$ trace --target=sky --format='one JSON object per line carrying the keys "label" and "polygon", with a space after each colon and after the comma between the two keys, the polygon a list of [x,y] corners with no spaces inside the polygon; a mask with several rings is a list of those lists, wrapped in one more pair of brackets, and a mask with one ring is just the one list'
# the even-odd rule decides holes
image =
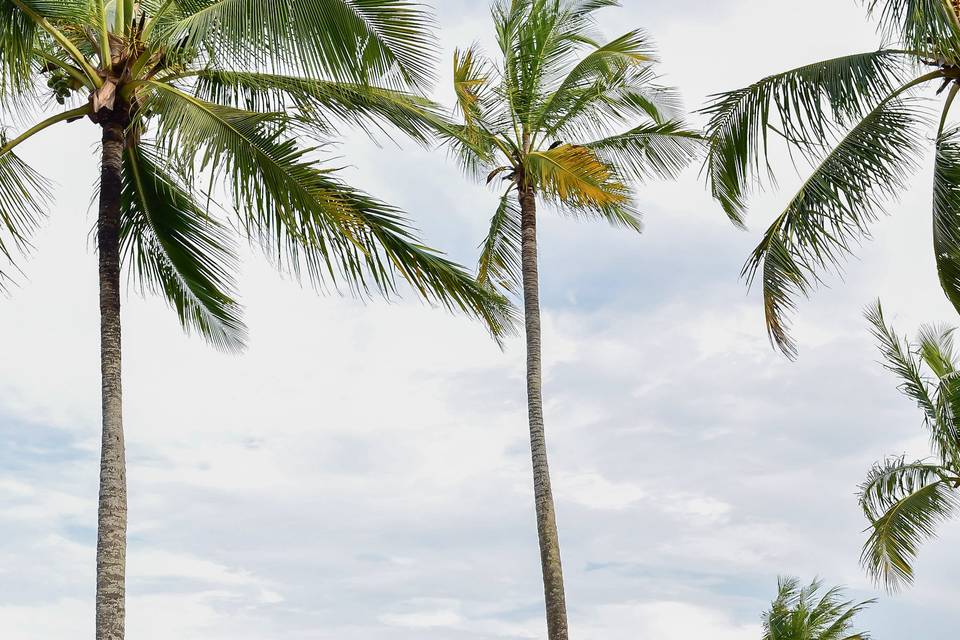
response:
{"label": "sky", "polygon": [[[857,563],[866,525],[854,495],[873,462],[890,454],[926,455],[920,416],[880,365],[861,310],[879,296],[899,331],[912,334],[923,322],[957,322],[938,286],[930,243],[930,156],[844,272],[800,305],[796,328],[801,357],[792,364],[769,348],[759,300],[738,278],[741,265],[767,223],[780,211],[803,177],[785,168],[778,185],[753,199],[748,232],[734,229],[707,195],[696,166],[674,183],[641,185],[639,198],[647,226],[642,236],[544,212],[540,230],[546,420],[573,637],[582,640],[759,640],[761,613],[774,596],[779,574],[849,586],[850,599],[879,599],[859,620],[876,640],[945,639],[955,634],[957,525],[949,524],[921,551],[915,586],[893,597],[875,588]],[[501,352],[477,323],[407,299],[364,302],[314,294],[251,253],[244,261],[241,289],[251,333],[251,348],[241,356],[222,355],[183,333],[164,302],[129,291],[124,300],[124,400],[129,469],[128,637],[143,640],[521,640],[545,637],[526,425],[522,341],[513,338]],[[96,268],[90,237],[97,131],[84,120],[26,144],[22,155],[57,183],[57,200],[19,285],[0,305],[0,635],[6,640],[64,640],[92,636],[99,428]],[[640,26],[659,44],[666,81],[681,88],[690,111],[712,94],[806,62],[876,48],[881,40],[854,0],[775,3],[747,0],[628,1],[602,14],[603,31],[610,37]],[[346,131],[333,153],[351,183],[407,210],[430,243],[472,265],[497,195],[464,179],[444,153]],[[442,50],[437,97],[448,104],[452,49],[475,42],[493,52],[486,2],[435,0]]]}

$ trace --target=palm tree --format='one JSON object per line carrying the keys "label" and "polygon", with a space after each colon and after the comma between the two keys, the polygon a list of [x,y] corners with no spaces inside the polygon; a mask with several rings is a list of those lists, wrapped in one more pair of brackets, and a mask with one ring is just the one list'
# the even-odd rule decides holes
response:
{"label": "palm tree", "polygon": [[[709,147],[704,169],[712,192],[734,224],[743,226],[749,193],[771,169],[768,153],[772,140],[781,140],[794,157],[814,164],[814,170],[768,229],[741,272],[750,284],[759,278],[762,287],[767,330],[773,344],[789,357],[796,357],[797,347],[790,335],[790,316],[796,309],[798,296],[808,296],[827,271],[841,268],[845,258],[868,236],[870,227],[884,211],[885,203],[901,193],[919,163],[928,130],[936,126],[936,152],[933,209],[933,248],[942,289],[953,305],[960,311],[960,127],[950,125],[950,110],[960,89],[960,21],[957,3],[944,0],[864,0],[869,13],[877,17],[892,47],[818,62],[765,78],[749,86],[717,95],[707,107]],[[931,88],[946,94],[935,116],[915,90]]]}
{"label": "palm tree", "polygon": [[824,590],[822,582],[816,581],[803,588],[795,578],[781,578],[778,582],[778,596],[773,602],[769,611],[765,612],[762,617],[764,633],[763,640],[869,640],[866,633],[853,631],[854,618],[875,600],[858,603],[844,600],[843,590],[839,588]]}
{"label": "palm tree", "polygon": [[860,503],[870,523],[870,535],[864,546],[861,560],[870,575],[893,591],[914,581],[913,564],[922,542],[935,536],[937,525],[955,516],[960,508],[960,380],[960,361],[956,352],[953,328],[927,326],[921,327],[916,344],[898,335],[887,325],[879,301],[866,314],[879,345],[885,367],[899,378],[901,392],[917,404],[923,413],[923,424],[931,436],[933,459],[909,462],[903,457],[890,458],[875,465],[861,487]]}
{"label": "palm tree", "polygon": [[484,57],[476,47],[454,52],[454,82],[460,123],[441,130],[441,136],[467,172],[481,181],[505,183],[480,255],[478,280],[489,289],[515,294],[522,291],[527,347],[527,394],[536,511],[549,639],[565,640],[568,635],[562,568],[544,430],[541,370],[541,336],[537,246],[538,200],[572,217],[602,220],[636,232],[641,226],[628,179],[672,178],[694,158],[699,137],[686,129],[678,118],[677,93],[657,84],[654,52],[648,36],[636,30],[603,44],[596,33],[595,11],[618,4],[617,0],[499,0],[493,4],[493,21],[500,52],[499,66]]}
{"label": "palm tree", "polygon": [[[234,292],[235,252],[234,227],[281,267],[320,286],[347,286],[353,293],[395,292],[399,274],[424,298],[483,318],[497,335],[510,323],[506,304],[479,285],[469,273],[422,245],[400,212],[343,183],[333,170],[317,165],[313,157],[340,124],[392,125],[416,139],[425,139],[432,106],[413,92],[430,80],[430,16],[406,0],[292,2],[273,0],[0,0],[0,97],[5,111],[25,119],[54,100],[70,107],[0,142],[0,253],[12,263],[28,242],[48,203],[47,182],[13,153],[18,144],[59,123],[88,119],[102,129],[102,148],[97,239],[99,266],[103,427],[97,550],[96,633],[97,640],[117,640],[124,637],[126,490],[121,401],[120,278],[122,264],[143,289],[164,295],[184,326],[225,350],[238,350],[245,342],[245,330]],[[215,206],[221,187],[232,207]]]}

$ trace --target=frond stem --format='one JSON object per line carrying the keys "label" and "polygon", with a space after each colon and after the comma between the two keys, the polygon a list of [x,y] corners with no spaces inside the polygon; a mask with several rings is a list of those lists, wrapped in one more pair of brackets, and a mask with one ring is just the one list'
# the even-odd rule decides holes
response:
{"label": "frond stem", "polygon": [[19,8],[39,26],[50,34],[64,49],[84,71],[98,89],[103,85],[103,80],[94,68],[79,50],[62,32],[57,29],[45,18],[29,7],[21,0],[12,0]]}
{"label": "frond stem", "polygon": [[57,123],[68,120],[84,117],[90,112],[90,105],[84,105],[84,106],[55,115],[35,125],[19,136],[9,142],[0,149],[0,157],[4,156],[25,140]]}
{"label": "frond stem", "polygon": [[142,39],[146,42],[158,20],[173,4],[175,0],[166,0],[153,17],[146,25],[143,32]]}
{"label": "frond stem", "polygon": [[951,107],[957,95],[958,91],[960,91],[960,84],[954,83],[946,99],[938,129],[937,138],[939,139],[943,133]]}
{"label": "frond stem", "polygon": [[109,39],[109,30],[107,17],[106,0],[100,0],[100,17],[101,21],[100,42],[100,49],[101,65],[105,70],[110,71],[112,67],[112,54]]}
{"label": "frond stem", "polygon": [[88,77],[77,68],[61,60],[55,56],[40,50],[35,49],[33,53],[37,56],[61,69],[76,80],[89,88],[94,88]]}

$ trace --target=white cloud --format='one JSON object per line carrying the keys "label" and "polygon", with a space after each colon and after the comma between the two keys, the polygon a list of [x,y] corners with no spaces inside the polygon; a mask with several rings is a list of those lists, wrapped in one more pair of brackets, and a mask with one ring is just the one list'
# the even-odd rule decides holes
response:
{"label": "white cloud", "polygon": [[136,550],[128,557],[128,577],[133,578],[176,578],[186,580],[194,580],[217,585],[236,586],[259,584],[259,580],[249,572],[231,569],[217,563],[187,554],[181,554],[155,549]]}
{"label": "white cloud", "polygon": [[88,602],[78,599],[64,599],[40,606],[34,605],[29,606],[0,604],[0,626],[5,640],[68,640],[79,637],[92,637],[94,633],[93,617]]}
{"label": "white cloud", "polygon": [[613,482],[596,473],[585,473],[581,474],[561,474],[555,483],[557,492],[563,495],[564,499],[576,502],[583,506],[594,509],[602,509],[621,510],[635,504],[646,496],[647,492],[635,484],[624,482]]}
{"label": "white cloud", "polygon": [[695,638],[708,638],[712,640],[755,640],[761,636],[760,624],[743,624],[733,621],[729,616],[717,611],[683,602],[660,601],[654,602],[605,605],[597,608],[591,615],[592,619],[579,629],[580,636],[587,640],[632,640],[638,638],[647,638],[659,640],[689,640]]}

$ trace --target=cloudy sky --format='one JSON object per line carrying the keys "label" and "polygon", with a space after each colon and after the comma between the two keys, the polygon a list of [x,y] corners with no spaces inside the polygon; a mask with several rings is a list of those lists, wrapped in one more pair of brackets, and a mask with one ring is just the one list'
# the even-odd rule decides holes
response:
{"label": "cloudy sky", "polygon": [[[883,455],[927,450],[917,413],[877,362],[860,310],[879,295],[899,328],[911,332],[923,321],[955,321],[937,286],[930,246],[928,157],[914,185],[839,279],[802,306],[797,328],[802,357],[794,364],[771,352],[762,325],[760,302],[738,279],[739,267],[763,228],[790,195],[800,178],[784,170],[780,189],[756,198],[749,233],[733,230],[705,193],[695,168],[676,183],[644,186],[640,196],[648,227],[642,236],[545,215],[541,232],[547,419],[573,635],[582,640],[759,639],[759,618],[782,574],[848,585],[854,598],[880,598],[861,622],[880,640],[951,637],[955,631],[957,526],[923,549],[916,587],[894,598],[876,591],[857,565],[865,525],[854,495],[870,464]],[[522,343],[513,340],[502,353],[476,324],[408,300],[364,303],[316,295],[276,275],[254,255],[245,262],[242,290],[252,332],[251,349],[241,357],[221,355],[183,334],[161,301],[128,295],[124,310],[126,427],[130,470],[129,636],[138,640],[515,640],[545,637],[526,436]],[[0,631],[5,640],[63,640],[92,636],[99,407],[96,269],[89,236],[97,132],[79,122],[29,144],[23,155],[58,183],[58,202],[25,269],[28,278],[0,306]],[[756,0],[629,1],[602,16],[608,36],[643,26],[659,41],[668,80],[681,87],[692,110],[708,95],[805,62],[876,47],[879,39],[854,0],[771,3]],[[353,183],[408,210],[431,243],[472,265],[496,196],[462,179],[442,152],[375,144],[361,134],[347,132],[336,153]],[[452,47],[478,41],[490,50],[490,25],[484,1],[437,0],[446,81]]]}

